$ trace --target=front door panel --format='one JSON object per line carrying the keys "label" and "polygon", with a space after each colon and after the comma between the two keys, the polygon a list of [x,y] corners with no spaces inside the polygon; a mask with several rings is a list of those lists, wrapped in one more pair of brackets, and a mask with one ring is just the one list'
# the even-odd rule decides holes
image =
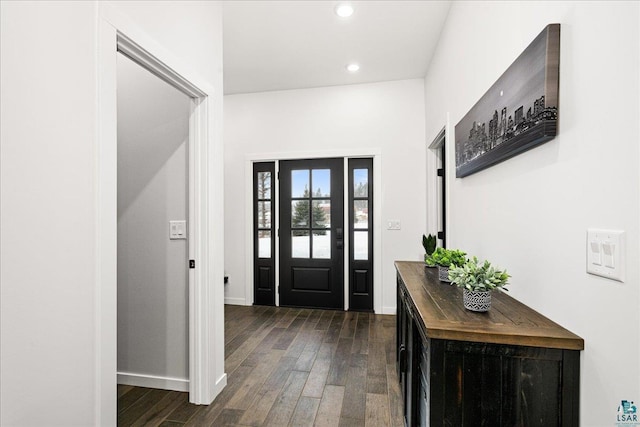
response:
{"label": "front door panel", "polygon": [[280,305],[322,308],[343,308],[344,304],[343,263],[344,213],[343,178],[344,159],[332,159],[280,161]]}

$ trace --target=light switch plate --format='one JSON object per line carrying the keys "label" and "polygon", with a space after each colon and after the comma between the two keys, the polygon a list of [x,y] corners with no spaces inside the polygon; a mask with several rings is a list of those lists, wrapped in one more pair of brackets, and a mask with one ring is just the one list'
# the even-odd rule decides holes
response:
{"label": "light switch plate", "polygon": [[178,220],[176,221],[170,221],[170,236],[169,236],[171,240],[183,239],[187,239],[186,226],[186,220]]}
{"label": "light switch plate", "polygon": [[401,229],[400,222],[401,221],[393,220],[389,220],[387,223],[387,229],[390,230],[399,230]]}
{"label": "light switch plate", "polygon": [[588,229],[587,234],[587,272],[596,275],[618,281],[624,282],[625,276],[625,232],[621,230]]}

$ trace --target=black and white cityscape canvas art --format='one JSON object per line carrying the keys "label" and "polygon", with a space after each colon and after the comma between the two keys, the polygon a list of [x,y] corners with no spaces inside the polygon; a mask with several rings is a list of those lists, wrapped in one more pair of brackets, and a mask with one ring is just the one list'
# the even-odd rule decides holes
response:
{"label": "black and white cityscape canvas art", "polygon": [[558,118],[559,57],[560,53],[560,24],[549,24],[531,43],[455,127],[456,177],[465,177],[523,152],[554,138],[556,134]]}

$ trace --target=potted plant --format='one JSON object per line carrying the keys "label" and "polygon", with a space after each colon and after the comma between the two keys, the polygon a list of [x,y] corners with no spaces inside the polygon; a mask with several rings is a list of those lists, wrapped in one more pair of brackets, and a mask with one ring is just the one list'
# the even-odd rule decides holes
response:
{"label": "potted plant", "polygon": [[489,310],[491,306],[491,291],[498,288],[502,288],[506,290],[505,286],[508,284],[508,280],[511,276],[504,270],[492,266],[490,262],[485,260],[481,265],[475,256],[473,259],[467,260],[463,265],[452,267],[449,271],[449,277],[452,283],[463,289],[463,297],[464,307],[469,310],[479,312],[485,312]]}
{"label": "potted plant", "polygon": [[438,266],[439,279],[444,282],[450,282],[448,273],[451,266],[459,266],[464,264],[466,260],[466,253],[457,249],[453,250],[442,248],[437,248],[426,261],[427,265],[434,265]]}
{"label": "potted plant", "polygon": [[422,240],[422,244],[425,251],[425,255],[424,258],[425,262],[428,267],[435,267],[435,264],[431,265],[429,263],[430,256],[432,255],[436,248],[436,237],[430,233],[427,237],[423,233]]}

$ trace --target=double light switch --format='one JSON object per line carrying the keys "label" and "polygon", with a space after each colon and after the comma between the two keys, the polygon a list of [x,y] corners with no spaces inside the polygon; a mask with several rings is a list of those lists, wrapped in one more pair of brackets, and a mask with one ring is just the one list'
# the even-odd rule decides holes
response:
{"label": "double light switch", "polygon": [[623,282],[625,269],[624,262],[625,246],[624,231],[614,230],[588,229],[587,238],[587,272],[596,275]]}
{"label": "double light switch", "polygon": [[170,233],[169,238],[172,240],[187,239],[186,220],[179,220],[177,221],[170,221]]}

